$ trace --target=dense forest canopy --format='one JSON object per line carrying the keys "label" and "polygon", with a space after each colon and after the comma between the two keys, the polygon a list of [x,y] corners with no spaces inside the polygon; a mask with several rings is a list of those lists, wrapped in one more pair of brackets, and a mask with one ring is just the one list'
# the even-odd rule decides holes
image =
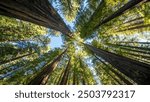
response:
{"label": "dense forest canopy", "polygon": [[[122,85],[145,84],[150,84],[150,4],[149,0],[0,0],[0,84],[8,84],[43,85],[100,85],[98,84],[107,85]],[[61,37],[63,45],[61,47],[51,48],[50,44],[53,37]],[[60,41],[56,41],[52,43],[60,43]]]}

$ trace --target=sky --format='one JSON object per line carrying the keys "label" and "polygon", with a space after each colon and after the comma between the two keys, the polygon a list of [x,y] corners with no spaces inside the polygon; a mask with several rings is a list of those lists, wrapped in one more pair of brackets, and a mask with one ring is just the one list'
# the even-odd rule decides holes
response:
{"label": "sky", "polygon": [[55,37],[57,36],[51,36],[50,39],[51,37],[50,47],[53,49],[59,47],[61,47],[62,44],[63,46],[63,44],[61,36]]}

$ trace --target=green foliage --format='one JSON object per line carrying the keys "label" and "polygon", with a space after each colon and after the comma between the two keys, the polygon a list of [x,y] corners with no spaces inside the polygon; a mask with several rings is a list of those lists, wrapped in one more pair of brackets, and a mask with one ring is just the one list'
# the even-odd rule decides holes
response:
{"label": "green foliage", "polygon": [[38,35],[42,35],[47,33],[47,29],[43,27],[27,22],[22,21],[17,19],[5,17],[4,16],[0,16],[0,42],[9,41],[13,41],[28,40],[33,37]]}

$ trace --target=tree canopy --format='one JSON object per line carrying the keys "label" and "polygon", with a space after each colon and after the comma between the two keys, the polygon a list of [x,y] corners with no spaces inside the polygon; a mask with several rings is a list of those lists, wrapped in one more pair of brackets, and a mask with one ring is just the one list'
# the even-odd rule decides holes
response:
{"label": "tree canopy", "polygon": [[[0,84],[13,84],[36,85],[97,85],[101,84],[106,85],[131,85],[136,84],[145,85],[150,84],[150,12],[150,4],[149,0],[1,0],[0,3]],[[63,45],[61,47],[51,48],[50,43],[54,36],[57,37],[61,37]],[[60,44],[61,42],[56,40],[54,43]]]}

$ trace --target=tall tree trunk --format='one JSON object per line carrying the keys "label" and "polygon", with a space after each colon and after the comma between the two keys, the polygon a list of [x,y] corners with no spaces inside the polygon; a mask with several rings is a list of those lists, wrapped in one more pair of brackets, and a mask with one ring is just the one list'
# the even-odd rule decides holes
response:
{"label": "tall tree trunk", "polygon": [[141,20],[145,17],[139,17],[125,22],[122,24],[125,24],[130,23],[136,21]]}
{"label": "tall tree trunk", "polygon": [[63,69],[59,77],[59,79],[57,83],[57,85],[59,85],[61,81],[64,71]]}
{"label": "tall tree trunk", "polygon": [[76,73],[74,68],[73,73],[73,85],[76,85]]}
{"label": "tall tree trunk", "polygon": [[125,47],[129,48],[134,49],[142,50],[150,52],[150,48],[140,47],[133,46],[127,45],[114,44],[107,44],[110,45],[118,47]]}
{"label": "tall tree trunk", "polygon": [[84,44],[87,48],[98,56],[102,58],[107,62],[111,64],[111,65],[117,69],[122,73],[129,77],[130,78],[138,84],[150,84],[150,65],[137,61],[131,59],[120,55],[118,55],[114,53],[109,52],[101,49],[99,49],[87,44]]}
{"label": "tall tree trunk", "polygon": [[20,42],[31,41],[29,40],[18,40],[20,39],[16,40],[12,40],[6,39],[8,40],[0,40],[0,43],[5,43],[12,42],[16,43],[14,42]]}
{"label": "tall tree trunk", "polygon": [[61,81],[60,84],[61,85],[66,85],[67,83],[67,81],[70,69],[70,64],[71,58],[69,58],[69,60],[65,70]]}
{"label": "tall tree trunk", "polygon": [[150,60],[150,56],[149,56],[138,54],[133,53],[129,52],[123,52],[123,53],[137,57],[139,57],[145,59]]}
{"label": "tall tree trunk", "polygon": [[30,54],[21,55],[23,56],[16,57],[12,59],[1,61],[0,60],[0,65],[8,63],[19,59],[25,57],[29,56],[35,53],[28,53]]}
{"label": "tall tree trunk", "polygon": [[79,77],[77,74],[76,79],[76,85],[79,85],[80,84],[79,80],[80,82]]}
{"label": "tall tree trunk", "polygon": [[82,80],[82,85],[86,85],[85,79],[83,77]]}
{"label": "tall tree trunk", "polygon": [[29,85],[41,85],[39,84],[45,85],[47,82],[50,76],[50,75],[56,67],[64,54],[66,53],[67,49],[64,51],[59,55],[48,65],[39,73],[29,82]]}
{"label": "tall tree trunk", "polygon": [[43,26],[49,28],[51,28],[58,31],[62,32],[63,34],[67,34],[69,37],[71,33],[69,29],[60,16],[55,10],[49,2],[48,0],[0,0],[0,14],[3,15],[10,17],[11,17],[27,21]]}
{"label": "tall tree trunk", "polygon": [[108,44],[111,46],[116,48],[120,48],[126,50],[126,51],[137,52],[143,54],[150,54],[149,50],[145,51],[146,50],[140,50],[134,49],[131,47],[119,46],[118,46],[115,44]]}
{"label": "tall tree trunk", "polygon": [[147,25],[143,25],[132,27],[125,29],[117,31],[118,32],[120,32],[132,30],[140,30],[138,29],[146,28],[150,27],[150,24],[145,24]]}
{"label": "tall tree trunk", "polygon": [[[128,80],[120,74],[115,70],[108,65],[103,61],[95,55],[96,58],[108,68],[108,70],[110,70],[112,72],[119,78],[126,84],[128,85],[132,85],[133,83]],[[117,82],[121,84],[119,80],[117,79],[115,79]],[[104,69],[105,71],[107,70],[105,69]]]}
{"label": "tall tree trunk", "polygon": [[[109,80],[113,80],[113,83],[111,83],[112,85],[121,85],[121,83],[118,81],[118,79],[116,80],[116,78],[114,76],[112,76],[112,74],[109,73],[109,71],[106,68],[103,68],[100,66],[97,68],[94,69],[96,70],[97,74],[101,75],[101,71],[103,71],[103,74],[105,74],[106,75],[107,74],[107,76],[110,76],[108,77],[109,78]],[[104,81],[101,79],[101,76],[99,76],[102,82]],[[107,85],[107,83],[105,83]],[[101,83],[104,84],[104,83]],[[111,79],[110,79],[111,78]]]}
{"label": "tall tree trunk", "polygon": [[124,29],[131,27],[132,27],[132,28],[137,26],[138,25],[144,24],[144,21],[139,21],[137,22],[131,23],[125,26],[122,26],[122,28],[126,28]]}
{"label": "tall tree trunk", "polygon": [[59,79],[59,77],[55,77],[54,82],[53,80],[53,85],[57,85],[57,83]]}
{"label": "tall tree trunk", "polygon": [[[121,49],[121,54],[122,52],[124,57],[125,56],[126,56],[132,59],[138,60],[138,61],[146,63],[150,65],[149,62],[150,64],[150,56],[146,54],[145,56],[145,54],[141,54],[136,52],[130,51],[124,51],[126,50],[122,51]],[[117,51],[119,55],[120,51],[118,48],[118,50],[114,49],[113,49],[116,53]]]}
{"label": "tall tree trunk", "polygon": [[123,14],[124,12],[133,7],[139,3],[145,0],[130,0],[130,1],[118,10],[110,16],[103,20],[104,21],[100,21],[100,23],[96,26],[95,26],[94,30],[97,29],[98,29],[98,27],[106,23],[119,16]]}
{"label": "tall tree trunk", "polygon": [[150,42],[118,42],[120,45],[120,43],[129,44],[135,44],[133,43],[138,44],[150,44]]}

